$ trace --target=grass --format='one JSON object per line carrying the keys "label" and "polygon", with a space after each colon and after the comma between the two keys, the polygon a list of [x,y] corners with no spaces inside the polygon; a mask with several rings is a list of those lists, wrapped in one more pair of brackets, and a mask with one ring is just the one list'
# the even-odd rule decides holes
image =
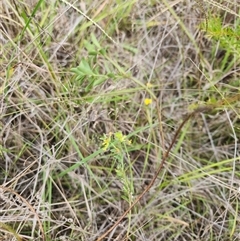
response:
{"label": "grass", "polygon": [[[0,98],[0,199],[1,203],[0,226],[0,240],[70,241],[75,240],[144,240],[209,240],[239,240],[239,142],[238,137],[240,132],[239,117],[240,82],[239,77],[239,21],[238,2],[220,1],[167,1],[86,1],[82,2],[58,1],[8,1],[0,4]],[[107,231],[122,217],[121,221],[112,231]]]}

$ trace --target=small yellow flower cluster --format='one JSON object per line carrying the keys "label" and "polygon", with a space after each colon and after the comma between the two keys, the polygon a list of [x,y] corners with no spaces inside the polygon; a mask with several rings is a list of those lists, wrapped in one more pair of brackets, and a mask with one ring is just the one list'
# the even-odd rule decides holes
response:
{"label": "small yellow flower cluster", "polygon": [[[116,151],[120,150],[115,146],[120,144],[122,143],[126,143],[124,144],[130,145],[132,143],[131,140],[128,140],[126,135],[123,135],[121,131],[119,131],[113,134],[111,131],[109,134],[104,134],[104,136],[105,137],[101,138],[102,142],[102,147],[104,151],[105,151],[110,148],[110,147],[112,143],[112,146]],[[114,142],[116,143],[113,144],[113,142]]]}
{"label": "small yellow flower cluster", "polygon": [[147,88],[152,88],[154,86],[149,82],[146,84]]}
{"label": "small yellow flower cluster", "polygon": [[122,143],[124,142],[129,145],[131,144],[131,140],[127,140],[127,136],[122,134],[122,132],[118,131],[120,132],[116,132],[114,136],[116,137],[114,138]]}
{"label": "small yellow flower cluster", "polygon": [[108,148],[111,142],[112,138],[112,132],[110,132],[107,136],[105,133],[103,138],[101,138],[102,142],[103,149],[105,152]]}

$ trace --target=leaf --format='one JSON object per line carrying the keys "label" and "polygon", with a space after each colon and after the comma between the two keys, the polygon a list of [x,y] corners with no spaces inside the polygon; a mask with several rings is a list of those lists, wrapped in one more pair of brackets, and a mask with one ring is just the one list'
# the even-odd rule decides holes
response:
{"label": "leaf", "polygon": [[109,74],[108,72],[107,76],[110,78],[114,78],[115,76],[115,74],[110,72]]}
{"label": "leaf", "polygon": [[95,56],[99,53],[98,52],[93,44],[90,44],[88,41],[84,40],[84,46],[87,50],[89,55],[91,55]]}
{"label": "leaf", "polygon": [[74,74],[79,74],[80,72],[79,73],[78,68],[74,67],[76,68],[71,68],[71,72],[76,73]]}
{"label": "leaf", "polygon": [[85,88],[85,92],[89,92],[92,88],[95,80],[93,79]]}
{"label": "leaf", "polygon": [[76,82],[79,82],[81,86],[83,84],[84,78],[86,76],[81,75],[83,76],[80,75],[78,77],[77,75]]}
{"label": "leaf", "polygon": [[72,68],[71,71],[77,74],[88,75],[94,75],[94,73],[91,68],[88,62],[84,59],[82,59],[78,67],[76,68]]}
{"label": "leaf", "polygon": [[101,84],[102,83],[107,79],[105,76],[100,77],[100,76],[94,81],[93,86],[94,87]]}
{"label": "leaf", "polygon": [[91,33],[91,39],[94,45],[100,50],[101,49],[101,45],[99,43],[97,39],[93,33]]}

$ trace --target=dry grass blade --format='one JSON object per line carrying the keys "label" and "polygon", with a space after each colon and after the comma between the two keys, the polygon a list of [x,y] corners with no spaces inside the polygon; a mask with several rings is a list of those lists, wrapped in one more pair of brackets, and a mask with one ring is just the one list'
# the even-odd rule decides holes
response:
{"label": "dry grass blade", "polygon": [[239,1],[221,0],[192,1],[188,0],[132,0],[126,1],[99,0],[25,1],[7,0],[0,3],[0,203],[0,240],[53,241],[136,240],[141,241],[204,240],[215,241],[238,240],[240,231],[239,220],[239,193],[240,171],[238,163],[240,126],[239,119],[239,71],[240,67],[239,26]]}
{"label": "dry grass blade", "polygon": [[[39,226],[39,229],[41,233],[41,238],[43,241],[47,240],[45,238],[45,234],[42,223],[39,217],[39,216],[33,206],[24,198],[13,190],[7,187],[0,185],[0,194],[2,213],[1,215],[3,219],[3,216],[8,222],[8,217],[4,215],[3,210],[7,211],[7,207],[8,205],[12,206],[21,206],[21,209],[25,209],[23,208],[26,207],[31,211],[28,216],[26,212],[28,211],[24,211],[27,216],[25,221],[27,221],[29,220],[31,215],[34,215],[34,217],[37,221]],[[13,199],[8,197],[9,195],[14,197]],[[19,237],[17,234],[15,235],[18,237]],[[12,218],[10,217],[9,217],[10,219]],[[15,233],[16,232],[12,233],[15,234]]]}
{"label": "dry grass blade", "polygon": [[[203,0],[206,2],[220,9],[233,15],[237,17],[240,17],[240,15],[238,13],[234,11],[230,8],[226,6],[225,5],[215,1],[211,0]],[[236,3],[224,0],[226,1],[223,2],[227,2],[225,3],[232,5],[234,8],[236,5]]]}

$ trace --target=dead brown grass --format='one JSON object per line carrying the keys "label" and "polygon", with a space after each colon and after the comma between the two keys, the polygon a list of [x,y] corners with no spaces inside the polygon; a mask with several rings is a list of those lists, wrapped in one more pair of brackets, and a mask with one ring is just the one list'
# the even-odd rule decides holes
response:
{"label": "dead brown grass", "polygon": [[[133,144],[123,158],[127,167],[132,165],[134,199],[151,180],[160,162],[163,151],[168,147],[178,126],[192,103],[221,98],[221,94],[233,94],[239,91],[239,61],[227,68],[222,66],[226,51],[221,49],[217,42],[211,41],[199,27],[205,16],[194,1],[167,1],[175,15],[163,1],[135,1],[133,5],[119,13],[120,9],[114,1],[80,1],[71,3],[100,25],[117,44],[112,43],[100,29],[67,5],[60,1],[43,2],[25,30],[26,23],[38,1],[23,1],[7,0],[0,4],[0,181],[2,192],[0,196],[0,240],[44,240],[48,241],[95,240],[113,224],[130,205],[123,197],[122,182],[116,176],[117,162],[111,152],[101,152],[101,137],[106,133],[119,131],[131,137]],[[179,240],[239,240],[238,194],[239,176],[238,172],[239,152],[239,107],[238,103],[227,110],[222,107],[206,114],[200,114],[189,122],[182,130],[169,159],[158,179],[150,191],[110,235],[105,240]],[[90,33],[95,34],[102,47],[106,47],[109,59],[118,64],[126,72],[122,76],[109,60],[99,55],[93,63],[104,75],[109,71],[121,77],[108,79],[88,92],[74,79],[70,69],[77,66],[83,58],[88,58],[88,53],[84,45],[84,40],[91,42]],[[158,130],[156,108],[144,106],[143,100],[149,97],[148,92],[134,82],[133,77],[144,84],[151,83],[161,109],[162,133]],[[210,3],[203,6],[210,14],[223,16],[225,26],[238,21],[238,15]],[[235,12],[239,2],[222,1],[219,6],[225,6]],[[60,174],[71,167],[75,167],[64,175]],[[230,53],[228,62],[234,57]]]}

